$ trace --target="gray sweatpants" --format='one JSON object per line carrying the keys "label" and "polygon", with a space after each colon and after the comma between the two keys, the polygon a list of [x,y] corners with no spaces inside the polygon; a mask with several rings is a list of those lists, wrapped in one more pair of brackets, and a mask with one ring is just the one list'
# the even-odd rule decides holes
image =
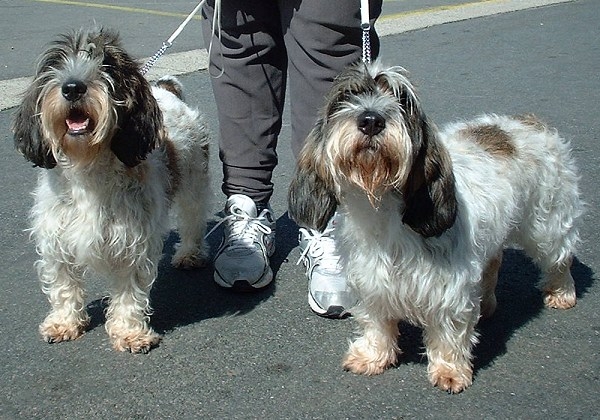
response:
{"label": "gray sweatpants", "polygon": [[[203,11],[203,31],[206,48],[213,41],[209,72],[213,75],[222,73],[220,77],[212,77],[213,90],[217,107],[220,129],[220,155],[223,165],[223,192],[228,196],[239,193],[247,195],[260,205],[267,204],[273,190],[272,173],[277,163],[277,142],[281,127],[288,73],[293,153],[297,156],[308,133],[316,121],[317,113],[334,78],[348,65],[361,60],[362,46],[362,30],[360,26],[360,0],[222,0],[221,27],[221,43],[213,31],[213,0],[209,0]],[[370,0],[370,15],[372,23],[380,15],[382,0]],[[377,56],[380,43],[373,29],[370,35],[373,60]]]}

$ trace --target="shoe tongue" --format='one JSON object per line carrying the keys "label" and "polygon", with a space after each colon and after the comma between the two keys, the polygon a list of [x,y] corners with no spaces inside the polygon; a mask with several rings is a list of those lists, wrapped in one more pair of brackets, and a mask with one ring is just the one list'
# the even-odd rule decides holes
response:
{"label": "shoe tongue", "polygon": [[228,211],[234,203],[239,209],[245,213],[250,217],[255,218],[257,217],[257,209],[254,201],[250,198],[244,195],[237,194],[231,196],[228,201]]}

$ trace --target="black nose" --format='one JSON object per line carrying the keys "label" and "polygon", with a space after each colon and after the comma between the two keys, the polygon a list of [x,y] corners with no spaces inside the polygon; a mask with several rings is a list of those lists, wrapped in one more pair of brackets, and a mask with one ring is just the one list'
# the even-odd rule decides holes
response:
{"label": "black nose", "polygon": [[87,91],[87,87],[85,83],[80,80],[72,79],[68,79],[62,86],[62,94],[65,99],[72,102],[76,101],[82,97]]}
{"label": "black nose", "polygon": [[385,120],[382,115],[376,112],[372,111],[365,111],[359,115],[357,119],[357,123],[358,129],[362,132],[367,135],[372,136],[379,134],[385,127]]}

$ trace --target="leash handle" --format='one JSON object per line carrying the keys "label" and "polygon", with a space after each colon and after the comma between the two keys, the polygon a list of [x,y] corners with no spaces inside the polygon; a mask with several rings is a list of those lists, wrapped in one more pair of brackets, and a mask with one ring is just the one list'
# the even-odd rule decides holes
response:
{"label": "leash handle", "polygon": [[370,33],[371,26],[370,21],[369,0],[361,0],[361,4],[360,8],[361,14],[361,29],[363,30],[362,37],[362,61],[366,64],[371,64],[371,56]]}
{"label": "leash handle", "polygon": [[206,1],[207,0],[203,0],[198,3],[198,4],[187,17],[173,33],[166,42],[170,44],[172,44],[172,43],[175,39],[181,32],[188,23],[203,5]]}

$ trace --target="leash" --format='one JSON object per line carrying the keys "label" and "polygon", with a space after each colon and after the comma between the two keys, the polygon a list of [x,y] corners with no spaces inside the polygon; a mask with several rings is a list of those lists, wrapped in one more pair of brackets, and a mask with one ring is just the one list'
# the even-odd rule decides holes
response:
{"label": "leash", "polygon": [[370,22],[369,9],[369,0],[361,0],[361,5],[360,9],[361,13],[361,27],[363,31],[362,36],[362,61],[366,64],[371,64],[371,55],[370,32],[371,26]]}
{"label": "leash", "polygon": [[201,0],[200,2],[180,25],[166,41],[164,41],[161,47],[144,65],[140,70],[141,74],[145,75],[161,56],[165,53],[167,49],[171,47],[173,42],[193,17],[203,5],[207,0]]}
{"label": "leash", "polygon": [[[167,40],[163,42],[161,48],[144,64],[140,70],[141,74],[145,75],[150,69],[166,51],[166,50],[172,46],[173,42],[193,17],[204,4],[207,0],[201,0],[198,4]],[[360,6],[361,15],[362,43],[362,61],[367,64],[371,63],[371,56],[370,33],[371,26],[370,21],[369,0],[361,0],[361,8]],[[220,39],[220,26],[221,0],[215,1],[214,17],[213,22],[216,20],[217,24],[217,32]],[[208,51],[208,55],[210,58],[213,44],[211,39]],[[218,77],[224,72],[221,68],[221,73]]]}

